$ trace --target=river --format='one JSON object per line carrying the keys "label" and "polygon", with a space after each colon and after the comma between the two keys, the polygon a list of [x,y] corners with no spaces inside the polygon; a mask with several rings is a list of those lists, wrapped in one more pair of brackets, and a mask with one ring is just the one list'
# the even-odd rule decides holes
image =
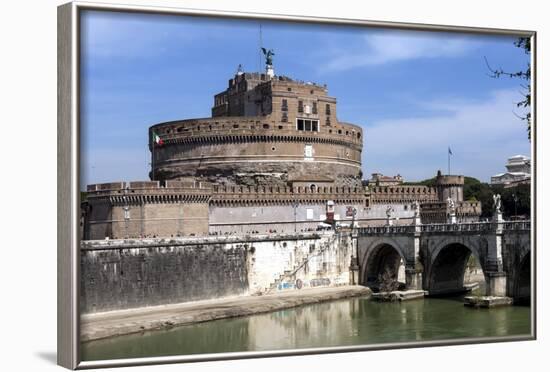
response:
{"label": "river", "polygon": [[82,360],[97,360],[226,352],[279,350],[318,347],[349,346],[399,342],[431,340],[445,340],[469,337],[492,337],[530,334],[530,308],[526,306],[512,306],[489,309],[477,309],[465,307],[461,297],[428,298],[400,303],[379,303],[366,298],[355,298],[305,306],[263,314],[239,318],[225,319],[174,328],[167,330],[148,332],[83,343],[81,349]]}

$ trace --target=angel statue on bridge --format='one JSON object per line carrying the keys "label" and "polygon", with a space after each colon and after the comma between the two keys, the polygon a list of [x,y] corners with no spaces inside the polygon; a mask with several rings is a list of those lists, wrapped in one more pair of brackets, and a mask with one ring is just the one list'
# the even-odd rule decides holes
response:
{"label": "angel statue on bridge", "polygon": [[449,196],[447,199],[448,208],[451,214],[454,213],[455,213],[455,204],[453,200]]}
{"label": "angel statue on bridge", "polygon": [[499,194],[494,194],[493,197],[493,207],[495,212],[497,213],[501,213],[501,195]]}
{"label": "angel statue on bridge", "polygon": [[413,202],[413,208],[414,216],[417,217],[420,215],[420,204],[417,200]]}

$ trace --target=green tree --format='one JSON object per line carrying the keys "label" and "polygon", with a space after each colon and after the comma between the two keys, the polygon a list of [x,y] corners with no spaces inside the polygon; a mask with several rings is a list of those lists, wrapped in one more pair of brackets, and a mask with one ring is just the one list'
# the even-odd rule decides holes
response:
{"label": "green tree", "polygon": [[[464,200],[469,201],[480,201],[482,206],[481,218],[490,218],[493,214],[493,195],[497,194],[501,194],[502,211],[505,218],[509,218],[512,216],[523,216],[529,219],[531,202],[530,193],[530,185],[526,184],[508,188],[505,188],[501,185],[493,185],[482,182],[475,178],[465,176],[463,194]],[[435,187],[436,183],[436,177],[416,182],[408,182],[405,184],[414,185],[422,185],[430,187]]]}

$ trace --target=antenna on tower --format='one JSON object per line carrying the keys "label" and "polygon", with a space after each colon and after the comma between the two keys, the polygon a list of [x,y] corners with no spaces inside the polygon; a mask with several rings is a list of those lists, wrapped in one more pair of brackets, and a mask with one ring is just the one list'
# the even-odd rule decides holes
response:
{"label": "antenna on tower", "polygon": [[259,26],[259,48],[258,46],[259,59],[258,72],[261,72],[262,68],[262,54],[263,56],[262,50],[263,46],[262,31],[262,25],[260,21]]}

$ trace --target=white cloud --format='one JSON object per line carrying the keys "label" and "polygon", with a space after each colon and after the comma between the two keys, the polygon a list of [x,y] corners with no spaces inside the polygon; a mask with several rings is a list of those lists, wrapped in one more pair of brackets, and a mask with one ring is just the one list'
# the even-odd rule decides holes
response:
{"label": "white cloud", "polygon": [[504,164],[508,156],[520,153],[529,155],[530,145],[526,135],[525,124],[514,113],[518,113],[514,103],[521,99],[521,95],[515,90],[494,91],[489,99],[475,102],[462,100],[446,101],[435,101],[425,105],[440,113],[435,116],[376,121],[365,129],[365,144],[363,156],[363,167],[369,172],[380,171],[387,174],[395,174],[399,173],[409,179],[416,180],[433,176],[438,169],[447,170],[447,146],[451,146],[453,151],[451,172],[470,175],[488,182],[491,175],[504,171]]}
{"label": "white cloud", "polygon": [[432,33],[386,31],[388,32],[365,35],[359,45],[350,46],[345,49],[339,48],[333,49],[327,63],[322,68],[326,71],[342,71],[360,67],[379,65],[392,62],[402,61],[425,58],[447,58],[460,56],[475,48],[477,44],[471,40],[453,36],[440,37]]}

